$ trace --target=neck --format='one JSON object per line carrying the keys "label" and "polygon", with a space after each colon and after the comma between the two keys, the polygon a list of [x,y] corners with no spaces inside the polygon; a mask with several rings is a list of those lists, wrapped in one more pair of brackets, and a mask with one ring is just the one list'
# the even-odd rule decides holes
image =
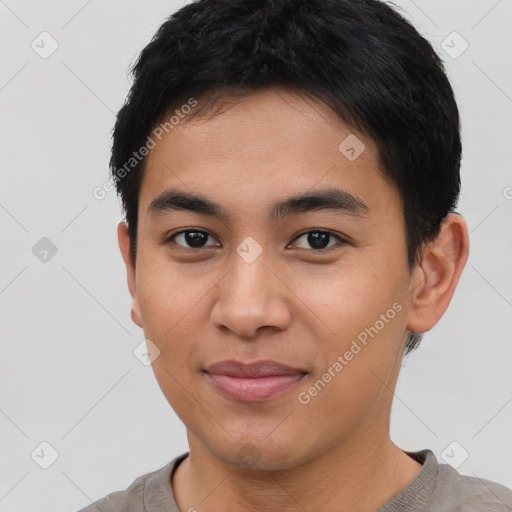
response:
{"label": "neck", "polygon": [[290,512],[300,510],[335,510],[339,512],[374,512],[386,503],[416,476],[422,466],[401,450],[386,436],[376,436],[375,432],[359,433],[359,439],[352,438],[299,465],[283,470],[260,470],[242,469],[226,463],[213,455],[197,438],[189,434],[190,455],[177,467],[172,483],[176,500],[180,510],[208,512],[230,511],[239,512],[250,510],[254,512]]}

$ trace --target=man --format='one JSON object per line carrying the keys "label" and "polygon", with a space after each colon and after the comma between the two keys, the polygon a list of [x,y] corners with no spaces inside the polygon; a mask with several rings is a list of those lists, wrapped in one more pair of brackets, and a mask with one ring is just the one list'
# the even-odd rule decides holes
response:
{"label": "man", "polygon": [[163,24],[134,67],[135,82],[115,125],[111,168],[127,219],[118,228],[119,245],[126,265],[133,321],[143,329],[155,375],[163,393],[188,430],[189,450],[162,468],[137,478],[126,491],[113,493],[83,511],[213,512],[222,511],[431,512],[512,510],[512,491],[494,482],[460,475],[448,465],[438,463],[432,451],[404,452],[390,440],[389,429],[391,405],[403,354],[413,350],[446,311],[468,257],[468,235],[465,220],[453,211],[459,198],[461,149],[458,110],[442,65],[429,43],[391,7],[377,0],[200,0],[184,6]]}

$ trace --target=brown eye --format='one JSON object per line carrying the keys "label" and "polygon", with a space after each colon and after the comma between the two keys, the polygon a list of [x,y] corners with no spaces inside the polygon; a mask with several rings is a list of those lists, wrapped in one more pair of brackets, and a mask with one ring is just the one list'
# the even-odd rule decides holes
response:
{"label": "brown eye", "polygon": [[328,231],[320,230],[311,230],[301,235],[294,240],[304,239],[305,243],[311,247],[303,246],[298,248],[305,249],[310,248],[314,250],[324,250],[333,246],[334,244],[329,245],[331,241],[345,243],[345,241],[340,237]]}
{"label": "brown eye", "polygon": [[[181,247],[192,249],[199,249],[205,247],[210,247],[207,245],[205,245],[209,237],[214,238],[206,232],[202,231],[194,230],[186,230],[174,234],[167,240],[173,242],[177,245]],[[183,243],[179,243],[175,240],[179,240]]]}

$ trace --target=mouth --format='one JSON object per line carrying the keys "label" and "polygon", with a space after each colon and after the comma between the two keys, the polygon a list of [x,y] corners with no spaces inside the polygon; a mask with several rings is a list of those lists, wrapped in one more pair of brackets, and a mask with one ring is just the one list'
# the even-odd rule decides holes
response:
{"label": "mouth", "polygon": [[284,393],[306,377],[309,373],[304,370],[295,368],[273,361],[263,361],[247,364],[232,360],[226,360],[208,366],[204,371],[209,381],[222,395],[238,401],[250,402],[263,401]]}

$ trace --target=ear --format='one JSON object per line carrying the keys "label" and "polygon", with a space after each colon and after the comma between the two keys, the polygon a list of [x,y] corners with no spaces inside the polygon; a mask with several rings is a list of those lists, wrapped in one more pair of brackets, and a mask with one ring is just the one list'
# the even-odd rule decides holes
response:
{"label": "ear", "polygon": [[443,220],[439,234],[434,240],[425,245],[421,262],[414,268],[411,280],[411,305],[407,319],[407,328],[414,332],[421,333],[430,330],[439,320],[446,310],[453,296],[457,284],[467,260],[469,251],[469,240],[467,226],[463,217],[455,213],[450,213]]}
{"label": "ear", "polygon": [[134,323],[142,328],[142,321],[140,311],[140,307],[138,301],[136,287],[136,274],[135,267],[130,254],[130,238],[128,229],[128,225],[124,222],[119,222],[117,231],[120,250],[127,269],[127,278],[128,286],[132,299],[131,317]]}

